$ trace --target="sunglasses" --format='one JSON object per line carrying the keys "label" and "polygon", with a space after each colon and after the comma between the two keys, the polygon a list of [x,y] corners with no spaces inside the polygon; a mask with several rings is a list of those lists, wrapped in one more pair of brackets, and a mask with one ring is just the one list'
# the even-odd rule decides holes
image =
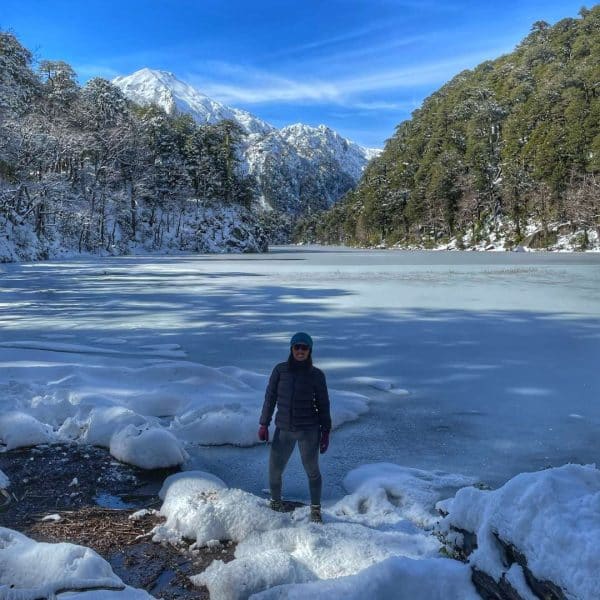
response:
{"label": "sunglasses", "polygon": [[305,344],[294,344],[293,346],[293,350],[298,351],[303,351],[305,352],[309,350],[309,346]]}

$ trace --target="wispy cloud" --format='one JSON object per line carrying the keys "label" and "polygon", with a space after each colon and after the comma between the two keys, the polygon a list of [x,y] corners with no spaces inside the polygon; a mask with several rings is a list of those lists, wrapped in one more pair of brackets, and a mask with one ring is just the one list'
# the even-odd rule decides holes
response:
{"label": "wispy cloud", "polygon": [[[300,53],[289,66],[293,68],[303,67],[308,71],[346,71],[352,69],[372,68],[374,60],[378,63],[385,62],[396,59],[400,60],[404,57],[399,51],[413,47],[413,49],[430,47],[439,41],[444,34],[435,31],[424,34],[405,36],[390,36],[391,38],[381,42],[370,41],[360,44],[354,44],[347,47],[343,46],[338,48],[322,47],[320,52],[309,55],[305,53]],[[285,61],[279,64],[286,65]]]}
{"label": "wispy cloud", "polygon": [[335,46],[360,39],[374,34],[381,31],[387,27],[389,27],[389,23],[379,23],[375,22],[365,27],[341,34],[319,39],[283,49],[281,51],[268,55],[272,58],[276,58],[308,52],[309,51],[328,49]]}
{"label": "wispy cloud", "polygon": [[342,99],[336,85],[320,81],[310,82],[300,82],[289,80],[281,80],[277,83],[270,81],[268,85],[238,85],[223,83],[216,83],[200,79],[191,82],[202,90],[208,96],[226,104],[237,104],[241,103],[254,104],[259,104],[277,102],[337,102]]}
{"label": "wispy cloud", "polygon": [[434,61],[393,69],[383,69],[375,72],[367,71],[351,77],[300,79],[285,78],[273,73],[248,67],[223,63],[213,63],[210,74],[190,74],[187,79],[209,96],[227,104],[259,104],[281,102],[294,103],[328,102],[345,106],[354,106],[358,109],[371,110],[400,108],[406,110],[408,106],[390,102],[365,101],[364,97],[370,94],[422,86],[441,84],[463,69],[472,67],[493,55],[492,50],[487,52],[464,55],[443,61]]}

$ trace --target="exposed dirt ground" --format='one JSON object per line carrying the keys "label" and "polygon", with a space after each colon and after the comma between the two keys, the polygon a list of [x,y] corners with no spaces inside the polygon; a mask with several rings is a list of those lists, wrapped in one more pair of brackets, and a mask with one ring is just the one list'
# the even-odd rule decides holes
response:
{"label": "exposed dirt ground", "polygon": [[[0,513],[0,525],[17,530],[38,541],[75,543],[93,548],[110,563],[114,571],[126,584],[144,589],[154,596],[168,600],[204,599],[209,597],[207,588],[193,586],[187,577],[202,572],[216,557],[226,562],[232,559],[235,546],[233,542],[223,541],[221,546],[201,548],[197,554],[188,551],[188,543],[178,547],[151,542],[150,530],[163,519],[153,513],[136,520],[129,519],[129,515],[142,508],[157,509],[161,505],[157,494],[165,477],[174,471],[145,471],[115,461],[105,449],[74,445],[54,445],[13,451],[0,454],[0,469],[9,477],[11,501]],[[53,514],[60,515],[60,520],[42,520]]]}

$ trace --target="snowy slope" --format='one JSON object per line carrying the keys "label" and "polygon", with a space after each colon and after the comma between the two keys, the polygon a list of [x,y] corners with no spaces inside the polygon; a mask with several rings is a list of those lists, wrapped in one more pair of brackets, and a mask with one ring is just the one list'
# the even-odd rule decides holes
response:
{"label": "snowy slope", "polygon": [[190,85],[179,80],[170,72],[144,68],[128,76],[117,77],[113,81],[130,99],[142,105],[155,104],[161,107],[169,114],[174,114],[178,112],[189,113],[199,123],[207,123],[212,124],[225,119],[237,121],[248,134],[256,133],[265,134],[275,129],[270,125],[245,111],[234,108],[227,107],[213,100]]}
{"label": "snowy slope", "polygon": [[349,174],[353,179],[358,180],[362,173],[370,151],[342,137],[338,133],[324,125],[313,127],[298,123],[282,128],[279,133],[286,141],[296,149],[299,155],[310,160],[329,161],[337,163],[342,172]]}
{"label": "snowy slope", "polygon": [[380,152],[376,149],[364,148],[344,138],[326,126],[311,127],[303,124],[294,124],[279,130],[245,111],[223,105],[211,99],[192,86],[177,79],[172,73],[144,68],[126,77],[118,77],[112,81],[132,100],[142,105],[155,103],[171,115],[180,112],[189,113],[199,123],[215,123],[226,118],[238,122],[247,135],[243,141],[241,150],[244,170],[255,177],[257,184],[257,192],[263,204],[285,213],[299,214],[329,207],[357,183],[368,161]]}

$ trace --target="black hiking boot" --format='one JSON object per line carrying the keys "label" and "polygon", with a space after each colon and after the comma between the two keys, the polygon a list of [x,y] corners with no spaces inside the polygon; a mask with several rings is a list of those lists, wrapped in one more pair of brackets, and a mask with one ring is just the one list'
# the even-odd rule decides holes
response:
{"label": "black hiking boot", "polygon": [[310,521],[314,523],[322,524],[323,522],[321,514],[321,506],[319,505],[311,505],[310,508]]}
{"label": "black hiking boot", "polygon": [[272,510],[278,512],[284,512],[284,506],[282,501],[280,500],[275,500],[271,499],[269,505],[271,509]]}

